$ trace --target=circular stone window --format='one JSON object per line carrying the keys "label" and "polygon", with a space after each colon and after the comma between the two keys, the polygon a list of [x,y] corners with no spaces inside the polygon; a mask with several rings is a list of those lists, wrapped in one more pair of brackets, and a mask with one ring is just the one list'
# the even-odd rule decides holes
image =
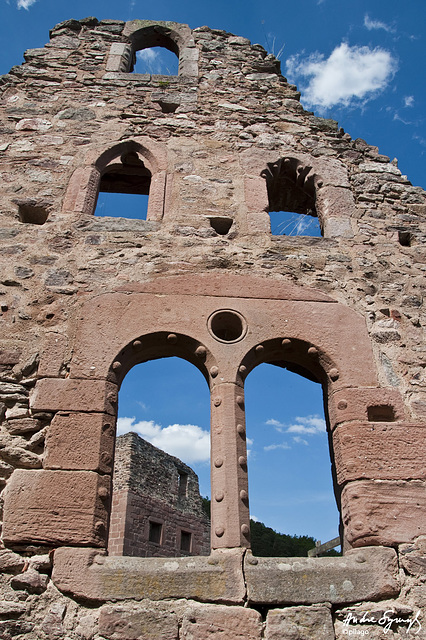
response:
{"label": "circular stone window", "polygon": [[243,316],[239,313],[232,310],[225,309],[214,312],[208,319],[208,329],[215,339],[221,342],[227,343],[231,343],[239,341],[245,336],[247,329],[247,324]]}

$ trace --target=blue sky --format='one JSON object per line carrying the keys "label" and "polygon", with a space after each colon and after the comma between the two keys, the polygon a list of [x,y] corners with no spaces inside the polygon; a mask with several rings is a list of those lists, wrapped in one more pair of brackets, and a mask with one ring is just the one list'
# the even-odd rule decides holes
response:
{"label": "blue sky", "polygon": [[[316,0],[271,0],[267,3],[256,0],[219,0],[204,2],[192,0],[145,2],[138,0],[76,0],[71,4],[62,0],[0,0],[0,73],[7,73],[11,66],[21,63],[24,49],[42,47],[48,40],[48,30],[60,21],[92,15],[98,18],[175,20],[194,27],[206,25],[244,36],[280,57],[283,74],[302,91],[302,104],[319,115],[334,119],[354,138],[363,138],[393,160],[397,156],[401,170],[416,185],[426,187],[425,166],[426,48],[425,44],[426,4],[425,0]],[[337,535],[337,512],[333,501],[326,436],[324,428],[320,387],[269,365],[251,372],[246,384],[251,506],[252,514],[273,528],[287,533],[308,534],[325,541]],[[120,393],[121,428],[137,429],[148,439],[190,463],[199,474],[202,494],[209,493],[208,435],[209,427],[209,406],[207,385],[199,372],[188,363],[176,361],[166,369],[172,376],[167,404],[160,393],[165,374],[164,362],[156,361],[131,370]],[[144,53],[145,63],[156,65],[155,55]]]}
{"label": "blue sky", "polygon": [[426,55],[425,46],[426,2],[422,0],[316,0],[271,0],[267,3],[256,0],[218,0],[214,2],[158,0],[154,4],[138,0],[76,0],[72,3],[61,0],[0,0],[0,73],[6,73],[14,64],[21,64],[24,49],[43,46],[48,40],[48,30],[62,20],[92,15],[98,18],[116,18],[125,20],[139,18],[170,20],[187,23],[192,27],[207,25],[247,37],[254,43],[259,43],[276,55],[280,52],[283,73],[302,90],[302,103],[317,114],[335,119],[354,138],[359,137],[379,147],[380,152],[398,160],[400,169],[416,185],[426,187],[424,164],[426,145],[425,117],[426,87]]}

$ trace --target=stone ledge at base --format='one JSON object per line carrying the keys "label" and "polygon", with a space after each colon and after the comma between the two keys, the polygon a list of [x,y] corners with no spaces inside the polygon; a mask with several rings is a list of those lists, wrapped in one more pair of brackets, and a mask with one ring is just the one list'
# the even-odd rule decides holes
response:
{"label": "stone ledge at base", "polygon": [[276,605],[309,604],[326,602],[343,605],[364,600],[377,600],[397,595],[400,589],[396,553],[392,548],[376,547],[350,550],[343,558],[256,558],[242,549],[227,549],[213,551],[210,557],[155,558],[112,557],[105,555],[94,549],[63,547],[55,550],[52,580],[59,590],[72,596],[98,602],[117,601],[128,599],[143,600],[187,599],[210,603],[243,604],[247,596],[249,604]]}
{"label": "stone ledge at base", "polygon": [[303,605],[328,602],[341,605],[366,600],[377,600],[397,595],[400,590],[398,575],[397,556],[395,550],[385,547],[366,547],[362,549],[351,549],[342,557],[302,558],[260,558],[247,554],[244,564],[244,570],[247,589],[247,597],[249,605]]}
{"label": "stone ledge at base", "polygon": [[100,554],[98,550],[66,547],[55,550],[52,580],[59,590],[72,596],[100,602],[130,599],[139,600],[143,599],[158,600],[182,598],[200,601],[233,604],[242,604],[246,593],[242,568],[244,548],[216,551],[210,556],[193,556],[177,558],[143,558],[108,556]]}

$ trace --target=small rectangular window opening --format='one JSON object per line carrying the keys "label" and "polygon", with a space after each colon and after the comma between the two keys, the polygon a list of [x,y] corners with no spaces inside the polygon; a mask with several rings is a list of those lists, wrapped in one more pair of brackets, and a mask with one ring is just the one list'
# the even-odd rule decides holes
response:
{"label": "small rectangular window opening", "polygon": [[161,544],[162,536],[162,524],[157,522],[151,521],[149,523],[149,542],[151,542],[157,544]]}
{"label": "small rectangular window opening", "polygon": [[398,235],[399,244],[402,246],[408,247],[412,246],[413,239],[413,235],[410,232],[406,231],[400,231],[399,230]]}
{"label": "small rectangular window opening", "polygon": [[181,534],[180,551],[186,553],[191,553],[192,539],[192,535],[190,532],[184,531],[182,529]]}
{"label": "small rectangular window opening", "polygon": [[178,495],[180,498],[185,497],[187,496],[188,474],[179,471]]}

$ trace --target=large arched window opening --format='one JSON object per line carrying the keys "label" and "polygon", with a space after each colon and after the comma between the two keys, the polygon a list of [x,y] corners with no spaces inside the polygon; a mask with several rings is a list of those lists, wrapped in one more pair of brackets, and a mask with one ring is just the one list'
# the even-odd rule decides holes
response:
{"label": "large arched window opening", "polygon": [[[245,395],[247,430],[249,487],[253,553],[260,555],[306,555],[308,549],[313,547],[315,541],[327,542],[337,537],[339,529],[339,516],[333,490],[329,448],[324,411],[321,385],[309,374],[309,379],[284,368],[282,364],[275,366],[271,363],[258,365],[245,380]],[[252,522],[262,522],[268,528],[285,535],[280,537]]]}
{"label": "large arched window opening", "polygon": [[203,497],[210,496],[210,474],[209,391],[201,373],[187,361],[176,357],[167,357],[146,362],[132,368],[124,379],[119,396],[117,432],[109,542],[110,555],[173,557],[189,555],[208,555],[210,548],[209,519],[203,506]]}
{"label": "large arched window opening", "polygon": [[266,181],[268,200],[268,210],[271,221],[271,231],[272,235],[307,236],[322,236],[322,223],[318,216],[314,176],[310,166],[303,166],[295,158],[282,158],[273,163],[269,163],[267,168],[262,172],[262,176]]}

